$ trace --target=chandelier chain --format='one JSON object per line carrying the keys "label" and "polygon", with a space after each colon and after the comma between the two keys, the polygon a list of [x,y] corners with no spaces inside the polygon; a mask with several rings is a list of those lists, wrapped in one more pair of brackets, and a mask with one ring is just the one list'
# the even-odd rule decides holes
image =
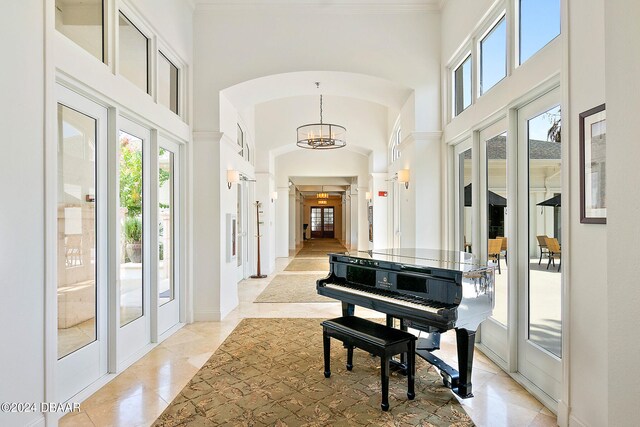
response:
{"label": "chandelier chain", "polygon": [[323,124],[323,97],[321,93],[320,98],[320,124]]}

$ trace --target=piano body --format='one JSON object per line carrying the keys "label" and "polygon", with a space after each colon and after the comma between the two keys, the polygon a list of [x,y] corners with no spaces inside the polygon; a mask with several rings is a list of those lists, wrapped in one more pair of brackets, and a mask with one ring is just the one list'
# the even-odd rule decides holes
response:
{"label": "piano body", "polygon": [[[494,305],[494,268],[480,265],[471,253],[426,249],[386,249],[329,254],[330,271],[328,276],[317,281],[317,293],[342,301],[343,316],[354,315],[355,306],[361,306],[387,314],[387,324],[393,327],[393,318],[400,319],[400,327],[405,330],[410,327],[427,333],[427,337],[418,339],[416,354],[438,368],[446,385],[462,398],[472,397],[471,375],[476,331],[480,323],[491,315]],[[440,333],[455,328],[458,354],[458,371],[430,352],[439,348]]]}

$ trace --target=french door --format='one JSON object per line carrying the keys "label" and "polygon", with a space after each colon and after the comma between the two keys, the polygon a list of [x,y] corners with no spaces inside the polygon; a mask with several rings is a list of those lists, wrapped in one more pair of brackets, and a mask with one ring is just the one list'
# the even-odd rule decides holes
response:
{"label": "french door", "polygon": [[57,91],[58,106],[57,111],[57,231],[57,346],[56,391],[57,400],[63,402],[107,373],[107,263],[108,255],[105,249],[108,238],[107,229],[107,110],[59,85]]}
{"label": "french door", "polygon": [[473,211],[475,194],[472,187],[472,179],[475,172],[475,166],[473,162],[473,156],[472,141],[470,139],[457,144],[454,149],[454,183],[456,196],[454,201],[455,241],[455,250],[472,252],[474,246],[472,242],[474,241],[474,225]]}
{"label": "french door", "polygon": [[150,303],[151,249],[151,221],[150,197],[151,157],[150,131],[142,126],[120,116],[118,122],[119,127],[117,149],[115,155],[117,160],[115,165],[118,191],[117,217],[115,227],[117,231],[117,242],[115,246],[117,268],[115,272],[117,303],[118,333],[117,358],[118,364],[123,363],[151,341]]}
{"label": "french door", "polygon": [[334,238],[334,207],[311,207],[311,238]]}
{"label": "french door", "polygon": [[519,251],[518,290],[518,371],[550,397],[557,401],[561,393],[562,324],[561,299],[563,282],[562,277],[561,259],[552,260],[542,243],[551,240],[562,246],[561,227],[557,211],[561,206],[548,201],[562,191],[561,175],[562,169],[561,142],[551,130],[560,123],[559,88],[518,110],[518,168],[519,172],[518,189],[518,247]]}
{"label": "french door", "polygon": [[481,243],[479,254],[483,260],[490,260],[495,264],[500,264],[500,269],[496,269],[494,293],[495,299],[495,304],[492,316],[482,323],[481,334],[481,341],[486,350],[490,351],[496,356],[503,367],[507,367],[509,358],[508,335],[509,302],[510,288],[516,281],[511,279],[509,264],[509,242],[513,240],[509,226],[509,213],[508,204],[510,199],[508,189],[508,153],[511,154],[507,141],[507,126],[505,118],[479,132],[479,186],[481,190],[479,196],[479,210]]}
{"label": "french door", "polygon": [[154,205],[158,208],[150,213],[156,215],[154,222],[157,226],[155,236],[157,236],[153,247],[156,248],[155,258],[157,263],[154,270],[155,276],[152,281],[155,285],[154,293],[157,294],[157,334],[160,335],[178,323],[180,319],[181,295],[181,282],[180,257],[181,235],[180,231],[181,181],[181,154],[179,145],[163,137],[159,138],[157,154],[153,157],[157,159],[156,167],[157,175],[154,176],[156,189]]}

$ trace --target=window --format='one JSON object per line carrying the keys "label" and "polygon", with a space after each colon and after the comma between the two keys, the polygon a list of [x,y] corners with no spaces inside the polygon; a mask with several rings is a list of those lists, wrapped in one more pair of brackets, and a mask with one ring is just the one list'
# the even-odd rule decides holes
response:
{"label": "window", "polygon": [[507,69],[506,52],[506,18],[503,16],[499,21],[480,42],[480,95],[482,95],[506,76]]}
{"label": "window", "polygon": [[244,157],[244,133],[242,129],[238,123],[237,125],[237,143],[239,147],[239,149],[238,154],[242,157]]}
{"label": "window", "polygon": [[520,64],[523,63],[556,37],[560,34],[560,0],[519,0],[519,48]]}
{"label": "window", "polygon": [[174,113],[178,114],[178,69],[160,50],[158,53],[158,102],[170,109]]}
{"label": "window", "polygon": [[119,73],[149,94],[148,75],[148,38],[120,11],[119,18]]}
{"label": "window", "polygon": [[104,49],[103,0],[86,0],[82,2],[71,2],[60,0],[56,0],[55,21],[55,25],[56,29],[102,62]]}
{"label": "window", "polygon": [[401,153],[399,149],[400,144],[402,139],[401,138],[401,130],[399,127],[395,133],[395,138],[392,145],[392,162],[400,158],[401,157]]}
{"label": "window", "polygon": [[454,102],[454,115],[455,117],[471,105],[472,92],[471,91],[471,83],[472,79],[471,74],[471,55],[468,55],[464,61],[454,70],[454,81],[453,92]]}

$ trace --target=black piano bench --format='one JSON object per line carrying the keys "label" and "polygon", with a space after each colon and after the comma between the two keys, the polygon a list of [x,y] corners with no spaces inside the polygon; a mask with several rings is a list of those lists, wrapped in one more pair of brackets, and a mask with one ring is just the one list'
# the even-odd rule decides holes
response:
{"label": "black piano bench", "polygon": [[407,397],[411,401],[415,396],[414,386],[415,378],[415,353],[416,337],[409,333],[364,319],[353,316],[346,316],[324,321],[320,324],[323,326],[324,374],[326,378],[330,378],[330,336],[343,342],[347,348],[347,361],[346,368],[350,371],[353,367],[353,352],[354,346],[381,358],[382,411],[387,411],[389,407],[388,395],[389,383],[389,359],[396,354],[406,353],[408,385]]}

